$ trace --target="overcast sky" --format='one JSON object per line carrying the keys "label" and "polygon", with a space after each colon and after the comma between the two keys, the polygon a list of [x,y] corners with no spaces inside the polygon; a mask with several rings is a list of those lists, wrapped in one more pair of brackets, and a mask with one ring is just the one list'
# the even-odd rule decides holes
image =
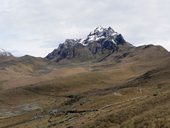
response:
{"label": "overcast sky", "polygon": [[107,27],[111,26],[114,30],[122,34],[127,41],[137,46],[143,44],[158,44],[163,46],[170,51],[170,0],[0,0],[0,47],[12,52],[15,56],[27,54],[36,56],[40,56],[44,57],[61,43],[67,38],[83,38],[87,36],[92,30],[99,26]]}

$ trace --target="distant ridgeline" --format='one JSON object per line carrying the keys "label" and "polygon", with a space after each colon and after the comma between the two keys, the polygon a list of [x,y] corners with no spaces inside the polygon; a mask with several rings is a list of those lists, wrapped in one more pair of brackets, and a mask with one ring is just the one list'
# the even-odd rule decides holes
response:
{"label": "distant ridgeline", "polygon": [[13,55],[9,52],[5,51],[5,50],[0,48],[0,56],[11,56]]}

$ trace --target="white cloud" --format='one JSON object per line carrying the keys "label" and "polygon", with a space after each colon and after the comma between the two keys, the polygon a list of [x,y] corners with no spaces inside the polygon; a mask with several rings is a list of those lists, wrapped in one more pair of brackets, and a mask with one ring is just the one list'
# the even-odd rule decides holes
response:
{"label": "white cloud", "polygon": [[28,54],[36,56],[44,56],[49,53],[52,49],[56,48],[58,44],[63,42],[67,38],[82,38],[88,34],[93,29],[98,26],[102,26],[106,27],[110,26],[123,35],[126,40],[136,45],[142,44],[153,43],[157,44],[158,41],[160,45],[162,45],[170,51],[170,35],[169,37],[170,29],[170,1],[168,0],[104,0],[106,1],[100,0],[61,0],[63,1],[55,0],[0,0],[0,47],[4,48],[8,50],[16,50],[24,54]]}

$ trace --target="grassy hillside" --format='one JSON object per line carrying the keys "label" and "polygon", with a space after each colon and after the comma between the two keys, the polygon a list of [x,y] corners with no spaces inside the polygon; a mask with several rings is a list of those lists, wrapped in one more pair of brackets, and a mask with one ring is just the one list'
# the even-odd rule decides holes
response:
{"label": "grassy hillside", "polygon": [[107,56],[100,61],[92,61],[81,63],[54,64],[40,58],[33,58],[28,56],[20,59],[2,62],[0,63],[1,67],[0,73],[4,74],[0,79],[1,90],[0,93],[0,128],[144,128],[170,128],[170,57],[168,52],[161,47],[149,46],[143,46],[124,52],[124,51]]}

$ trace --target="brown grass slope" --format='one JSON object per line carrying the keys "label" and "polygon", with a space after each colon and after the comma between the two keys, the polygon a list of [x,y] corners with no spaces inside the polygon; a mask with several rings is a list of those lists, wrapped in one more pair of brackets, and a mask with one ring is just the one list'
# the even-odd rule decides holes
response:
{"label": "brown grass slope", "polygon": [[34,79],[39,79],[36,77],[42,74],[45,74],[51,71],[54,66],[52,63],[46,60],[41,58],[37,58],[29,56],[25,56],[18,58],[14,57],[10,57],[0,58],[0,75],[1,73],[0,81],[2,81],[0,85],[1,89],[9,88],[19,86],[27,85],[27,83],[36,81],[38,81]]}
{"label": "brown grass slope", "polygon": [[[32,76],[28,79],[21,75],[19,80],[28,82],[22,85],[16,87],[11,85],[14,81],[6,77],[7,82],[5,81],[1,81],[1,85],[5,86],[9,84],[10,88],[5,88],[0,91],[0,128],[97,128],[147,128],[166,128],[170,127],[170,78],[170,57],[169,52],[159,46],[148,45],[150,46],[143,46],[125,51],[123,50],[117,53],[112,54],[97,62],[74,63],[70,64],[53,66],[53,64],[42,63],[40,59],[36,59],[33,64],[27,59],[19,63],[23,66],[18,66],[18,61],[15,66],[25,70],[24,66],[34,68],[31,73],[27,70],[24,72],[17,73],[19,74]],[[49,67],[50,67],[50,72],[39,72],[43,69]],[[11,70],[16,74],[16,70],[13,70],[13,66],[8,66],[11,75]],[[37,66],[38,65],[42,65],[42,69]],[[10,84],[9,81],[13,81]]]}

